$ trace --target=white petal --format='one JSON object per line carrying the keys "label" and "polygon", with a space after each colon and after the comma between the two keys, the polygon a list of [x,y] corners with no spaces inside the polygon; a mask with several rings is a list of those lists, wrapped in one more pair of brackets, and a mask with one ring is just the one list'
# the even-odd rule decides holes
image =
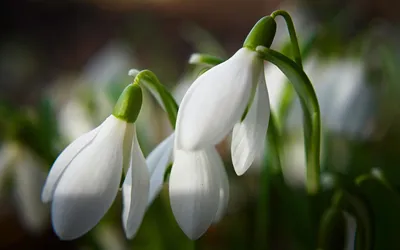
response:
{"label": "white petal", "polygon": [[126,236],[130,239],[136,234],[142,222],[147,205],[149,190],[149,173],[146,162],[137,139],[136,132],[135,133],[132,148],[130,166],[126,177],[124,181],[122,190],[123,194],[123,212],[122,216],[123,224]]}
{"label": "white petal", "polygon": [[155,198],[159,193],[162,188],[164,181],[164,175],[167,167],[171,159],[174,140],[174,133],[169,136],[156,147],[149,155],[146,160],[150,175],[150,186],[148,204],[152,203]]}
{"label": "white petal", "polygon": [[63,150],[54,163],[49,173],[44,186],[42,193],[41,198],[43,202],[48,202],[52,200],[52,197],[57,184],[64,171],[76,156],[79,153],[92,142],[100,130],[102,124],[96,128],[82,135],[74,141],[68,146]]}
{"label": "white petal", "polygon": [[129,168],[130,168],[131,162],[131,152],[132,150],[134,137],[136,136],[136,124],[130,123],[128,123],[125,133],[123,144],[123,169],[126,174]]}
{"label": "white petal", "polygon": [[266,133],[268,127],[269,117],[270,116],[269,99],[264,77],[260,77],[260,84],[257,86],[256,95],[248,113],[243,121],[235,125],[232,136],[231,150],[232,160],[235,171],[237,175],[241,175],[246,172],[253,162],[256,156],[260,154],[264,149]]}
{"label": "white petal", "polygon": [[213,147],[199,151],[191,151],[175,150],[174,155],[174,162],[169,181],[169,190],[171,206],[174,215],[179,225],[183,231],[190,239],[194,240],[200,237],[208,228],[212,223],[219,207],[220,188],[219,177],[212,168],[221,163],[217,162],[212,154]]}
{"label": "white petal", "polygon": [[246,107],[251,94],[252,88],[258,81],[263,68],[263,63],[256,53],[245,48],[242,48],[234,55],[230,59],[211,69],[197,78],[184,97],[178,113],[176,130],[177,136],[177,149],[195,150],[217,144],[228,134],[241,117]]}
{"label": "white petal", "polygon": [[94,227],[104,215],[111,205],[116,196],[118,190],[122,172],[123,158],[123,141],[127,123],[112,116],[110,116],[103,124],[95,139],[83,150],[75,157],[64,172],[58,183],[53,195],[52,212],[52,217],[53,227],[58,236],[62,239],[69,240],[80,237]]}
{"label": "white petal", "polygon": [[219,179],[218,183],[220,184],[219,193],[219,200],[218,209],[214,218],[213,223],[217,223],[222,219],[225,214],[226,210],[228,206],[229,198],[229,183],[228,176],[227,174],[221,158],[217,151],[216,150],[212,150],[210,156],[211,154],[214,158],[216,163],[213,167],[214,170]]}

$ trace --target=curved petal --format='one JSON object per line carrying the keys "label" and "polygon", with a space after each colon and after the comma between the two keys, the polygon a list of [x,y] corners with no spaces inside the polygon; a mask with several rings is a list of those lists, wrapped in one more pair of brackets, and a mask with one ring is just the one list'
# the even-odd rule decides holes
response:
{"label": "curved petal", "polygon": [[227,61],[216,66],[200,76],[195,81],[188,90],[182,101],[177,117],[176,134],[177,132],[177,149],[190,150],[196,150],[217,144],[230,132],[233,127],[240,119],[248,103],[251,93],[252,88],[257,83],[263,68],[263,61],[258,57],[256,53],[245,48],[242,48]]}
{"label": "curved petal", "polygon": [[253,162],[256,156],[260,154],[264,149],[266,133],[268,126],[270,111],[268,94],[264,77],[263,75],[260,79],[260,84],[257,86],[256,95],[248,113],[243,121],[235,125],[232,136],[231,149],[232,161],[236,174],[240,176],[246,172]]}
{"label": "curved petal", "polygon": [[148,204],[151,204],[162,188],[164,181],[164,177],[166,169],[171,158],[175,135],[174,133],[169,136],[156,147],[149,155],[146,160],[147,165],[150,173],[150,186]]}
{"label": "curved petal", "polygon": [[216,163],[219,163],[213,166],[215,173],[218,177],[220,186],[219,191],[219,198],[218,209],[214,218],[213,223],[217,223],[222,219],[225,214],[226,210],[228,206],[229,198],[229,183],[228,176],[227,174],[221,158],[216,150],[212,150],[210,153],[214,158]]}
{"label": "curved petal", "polygon": [[122,187],[123,201],[123,211],[122,215],[123,225],[127,238],[131,239],[137,232],[142,222],[147,205],[149,190],[149,173],[146,162],[137,139],[136,132],[135,130],[131,155],[130,166]]}
{"label": "curved petal", "polygon": [[136,124],[132,123],[128,123],[127,127],[125,131],[124,139],[123,144],[123,170],[126,175],[131,165],[131,155],[133,144],[134,137],[136,136]]}
{"label": "curved petal", "polygon": [[51,201],[54,191],[58,182],[64,171],[76,156],[79,153],[92,142],[98,133],[102,125],[101,125],[94,129],[82,135],[75,140],[68,146],[62,151],[54,163],[49,173],[44,186],[42,192],[41,198],[43,202],[47,202]]}
{"label": "curved petal", "polygon": [[96,137],[89,146],[82,150],[72,161],[64,172],[57,185],[53,195],[52,212],[52,217],[53,227],[56,233],[61,239],[68,240],[74,239],[80,237],[94,227],[104,215],[111,205],[117,194],[122,173],[123,157],[123,140],[127,123],[112,116],[110,116],[103,124]]}
{"label": "curved petal", "polygon": [[175,150],[174,155],[174,162],[169,181],[169,192],[172,211],[179,225],[185,234],[192,240],[198,239],[208,228],[212,223],[219,207],[220,185],[218,176],[213,169],[216,165],[220,164],[212,154],[213,147],[199,151],[191,151]]}

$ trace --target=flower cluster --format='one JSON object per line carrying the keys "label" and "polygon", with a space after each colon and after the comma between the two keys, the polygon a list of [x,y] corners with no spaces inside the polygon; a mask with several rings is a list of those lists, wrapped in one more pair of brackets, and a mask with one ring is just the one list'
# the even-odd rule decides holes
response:
{"label": "flower cluster", "polygon": [[[42,193],[42,201],[51,203],[53,227],[58,236],[63,239],[74,239],[81,236],[93,228],[101,219],[111,206],[117,195],[124,169],[126,173],[122,186],[122,198],[123,202],[122,221],[127,238],[133,238],[139,228],[147,207],[159,193],[164,182],[167,167],[172,161],[172,167],[169,178],[169,194],[172,211],[180,227],[189,238],[194,240],[203,235],[212,223],[216,223],[223,217],[229,201],[229,183],[224,164],[215,147],[232,132],[231,154],[233,167],[237,175],[243,175],[253,163],[256,156],[264,150],[265,139],[270,118],[270,106],[264,71],[264,60],[269,60],[280,68],[289,78],[293,78],[298,84],[308,84],[308,79],[293,61],[268,49],[275,35],[276,25],[273,17],[268,16],[261,19],[252,29],[241,48],[229,59],[210,69],[195,80],[184,96],[178,111],[178,106],[170,94],[159,82],[155,75],[148,70],[131,72],[135,78],[132,84],[127,86],[118,101],[112,114],[98,127],[76,139],[59,155],[50,172]],[[150,153],[145,160],[137,139],[135,123],[142,105],[142,94],[141,85],[151,89],[165,110],[175,131]],[[305,101],[309,113],[312,113],[313,102]],[[313,183],[312,188],[318,188],[318,183]]]}

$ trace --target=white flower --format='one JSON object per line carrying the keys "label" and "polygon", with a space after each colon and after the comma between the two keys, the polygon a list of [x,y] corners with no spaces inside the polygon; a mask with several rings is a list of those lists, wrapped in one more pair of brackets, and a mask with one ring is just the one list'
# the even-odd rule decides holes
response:
{"label": "white flower", "polygon": [[197,151],[174,150],[174,163],[170,174],[169,185],[170,200],[173,213],[179,225],[183,231],[190,239],[194,240],[200,237],[208,228],[211,224],[219,221],[222,217],[228,204],[229,196],[229,187],[228,178],[222,160],[215,148],[212,146],[205,149]]}
{"label": "white flower", "polygon": [[[100,126],[76,139],[59,155],[50,172],[42,193],[42,201],[47,202],[52,201],[51,211],[54,230],[61,239],[70,240],[82,236],[97,224],[111,206],[117,194],[119,188],[123,166],[130,166],[131,173],[135,181],[132,186],[131,192],[135,202],[124,205],[131,206],[128,210],[130,215],[127,221],[123,221],[125,225],[133,224],[138,227],[145,211],[148,194],[148,186],[149,178],[146,164],[136,137],[135,125],[110,115]],[[129,227],[129,235],[138,228]],[[140,175],[140,180],[137,184],[136,175]],[[124,211],[128,208],[124,207]]]}
{"label": "white flower", "polygon": [[[253,51],[246,48],[242,48],[234,54],[231,58],[209,70],[198,78],[189,89],[183,99],[178,113],[176,131],[177,137],[176,148],[191,151],[209,147],[218,144],[233,128],[232,149],[232,159],[236,173],[241,176],[251,165],[255,156],[263,149],[269,118],[269,103],[263,69],[263,60]],[[247,106],[251,105],[243,122],[241,119]]]}

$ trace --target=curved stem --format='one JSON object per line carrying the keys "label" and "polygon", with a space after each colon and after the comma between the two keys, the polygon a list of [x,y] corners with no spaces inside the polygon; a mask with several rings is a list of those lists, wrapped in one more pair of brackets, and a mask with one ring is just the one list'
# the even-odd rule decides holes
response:
{"label": "curved stem", "polygon": [[287,77],[291,82],[300,99],[303,111],[304,134],[306,150],[307,174],[307,190],[309,194],[317,194],[320,189],[320,133],[321,125],[319,105],[313,86],[307,76],[298,64],[288,58],[280,53],[262,46],[258,46],[256,50],[262,58],[276,65]]}
{"label": "curved stem", "polygon": [[[284,124],[284,120],[285,120],[288,114],[289,109],[291,106],[293,102],[294,96],[292,87],[288,84],[285,83],[285,86],[282,92],[282,93],[281,97],[282,101],[277,112],[278,117],[282,120],[280,124]],[[303,45],[302,49],[301,50],[302,57],[303,59],[307,59],[311,53],[311,49],[315,43],[316,39],[318,35],[319,34],[315,33],[308,38]],[[291,43],[288,43],[283,47],[282,51],[283,55],[290,47]]]}
{"label": "curved stem", "polygon": [[133,83],[138,83],[143,82],[145,86],[158,100],[163,108],[164,108],[168,115],[169,120],[173,129],[175,129],[176,120],[179,107],[175,100],[171,94],[160,82],[157,77],[152,71],[148,70],[141,70],[136,76]]}
{"label": "curved stem", "polygon": [[278,11],[274,11],[271,15],[271,17],[275,19],[276,16],[282,16],[286,22],[290,38],[292,45],[292,51],[294,59],[294,61],[301,67],[299,68],[303,68],[300,50],[298,41],[293,21],[289,13],[283,10],[276,10]]}

